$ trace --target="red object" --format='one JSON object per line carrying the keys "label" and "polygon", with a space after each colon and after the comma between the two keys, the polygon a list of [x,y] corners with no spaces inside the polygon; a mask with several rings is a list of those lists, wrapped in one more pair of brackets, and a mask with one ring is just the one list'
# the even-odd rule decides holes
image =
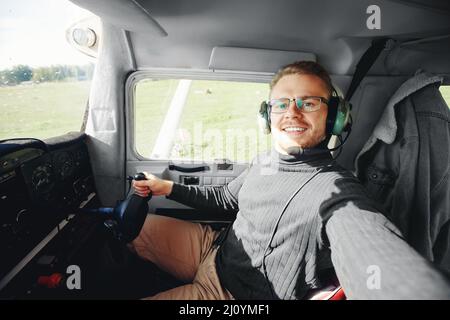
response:
{"label": "red object", "polygon": [[346,300],[346,297],[342,288],[343,287],[339,287],[339,289],[327,300]]}
{"label": "red object", "polygon": [[48,288],[54,288],[58,287],[61,283],[63,279],[63,275],[59,273],[55,273],[49,276],[40,276],[38,279],[38,284],[42,286],[46,286]]}

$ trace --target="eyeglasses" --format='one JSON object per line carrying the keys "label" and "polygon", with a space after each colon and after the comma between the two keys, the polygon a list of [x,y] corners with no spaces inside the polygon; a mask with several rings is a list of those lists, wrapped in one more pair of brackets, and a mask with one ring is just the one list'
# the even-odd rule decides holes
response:
{"label": "eyeglasses", "polygon": [[287,111],[292,101],[295,102],[296,107],[302,112],[307,113],[318,111],[323,103],[328,105],[328,100],[322,97],[310,96],[312,97],[281,98],[277,99],[272,99],[268,101],[268,104],[271,108],[271,112],[276,113],[283,113]]}

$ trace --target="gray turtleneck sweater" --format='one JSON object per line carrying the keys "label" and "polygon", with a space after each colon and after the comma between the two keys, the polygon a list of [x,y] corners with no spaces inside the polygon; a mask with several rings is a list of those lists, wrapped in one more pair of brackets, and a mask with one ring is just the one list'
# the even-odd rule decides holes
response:
{"label": "gray turtleneck sweater", "polygon": [[334,162],[329,153],[320,152],[314,155],[285,156],[273,151],[257,157],[241,175],[224,187],[209,187],[202,193],[198,187],[175,185],[169,198],[199,209],[212,209],[236,214],[236,219],[223,235],[216,260],[217,271],[221,282],[236,299],[302,299],[310,289],[319,288],[324,285],[322,277],[330,267],[334,267],[339,280],[348,298],[370,299],[411,298],[450,298],[450,289],[447,280],[402,240],[399,232],[377,209],[377,205],[367,197],[364,188],[352,174],[345,171]]}

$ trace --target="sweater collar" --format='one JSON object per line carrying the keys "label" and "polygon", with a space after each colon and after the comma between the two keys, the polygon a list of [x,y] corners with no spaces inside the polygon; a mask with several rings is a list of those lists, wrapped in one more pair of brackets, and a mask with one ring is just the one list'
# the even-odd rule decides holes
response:
{"label": "sweater collar", "polygon": [[272,148],[271,153],[271,157],[272,161],[281,165],[291,166],[312,165],[328,163],[332,161],[333,159],[325,143],[322,143],[314,148],[309,149],[297,150],[290,150],[290,154],[282,154],[275,150],[275,148]]}

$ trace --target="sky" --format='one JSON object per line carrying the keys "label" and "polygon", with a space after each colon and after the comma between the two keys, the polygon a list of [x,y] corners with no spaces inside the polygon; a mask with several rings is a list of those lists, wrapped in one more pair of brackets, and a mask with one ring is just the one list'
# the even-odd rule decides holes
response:
{"label": "sky", "polygon": [[18,64],[25,64],[33,67],[55,65],[55,64],[82,65],[94,61],[70,46],[65,38],[65,32],[67,28],[84,17],[91,15],[89,11],[84,10],[67,0],[0,0],[0,70],[8,68]]}

